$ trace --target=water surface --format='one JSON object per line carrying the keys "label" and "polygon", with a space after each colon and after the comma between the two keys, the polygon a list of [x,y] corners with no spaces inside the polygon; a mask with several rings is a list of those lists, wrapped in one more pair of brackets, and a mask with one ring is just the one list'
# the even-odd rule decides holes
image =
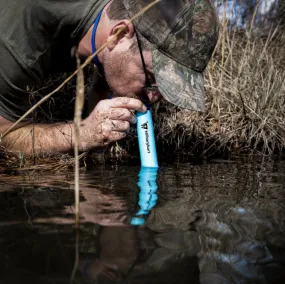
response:
{"label": "water surface", "polygon": [[[140,189],[137,184],[140,168],[135,166],[117,165],[100,165],[81,173],[81,224],[79,248],[80,260],[75,283],[285,283],[285,170],[285,162],[276,160],[249,162],[239,159],[231,161],[214,161],[205,164],[177,163],[170,165],[163,165],[159,170],[156,182],[158,189],[152,192],[155,198],[149,211],[139,216],[143,221],[141,226],[130,226],[132,218],[140,211],[139,200]],[[18,176],[0,176],[0,249],[1,253],[0,272],[0,283],[68,283],[74,263],[75,241],[73,194],[73,175],[30,173]]]}

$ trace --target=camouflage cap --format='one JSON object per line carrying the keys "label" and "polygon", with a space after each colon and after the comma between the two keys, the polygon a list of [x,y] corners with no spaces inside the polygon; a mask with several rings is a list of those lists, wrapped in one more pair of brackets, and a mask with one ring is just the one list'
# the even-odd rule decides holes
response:
{"label": "camouflage cap", "polygon": [[[166,100],[178,106],[199,111],[204,111],[204,85],[203,72],[207,65],[210,59],[218,39],[219,25],[217,15],[214,7],[210,0],[160,0],[159,2],[135,20],[134,24],[137,30],[149,41],[157,48],[153,52],[153,68],[156,82],[161,93]],[[154,0],[123,0],[124,5],[130,16],[130,18]]]}

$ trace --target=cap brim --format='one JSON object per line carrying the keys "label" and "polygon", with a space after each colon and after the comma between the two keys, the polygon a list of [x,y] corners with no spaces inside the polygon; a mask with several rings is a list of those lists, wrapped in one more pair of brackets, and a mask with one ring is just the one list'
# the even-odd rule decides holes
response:
{"label": "cap brim", "polygon": [[152,52],[153,64],[153,68],[154,74],[158,88],[161,94],[166,100],[175,105],[184,108],[203,112],[205,110],[204,99],[204,82],[203,73],[193,70],[182,65],[170,58],[165,55],[161,52],[156,49]]}

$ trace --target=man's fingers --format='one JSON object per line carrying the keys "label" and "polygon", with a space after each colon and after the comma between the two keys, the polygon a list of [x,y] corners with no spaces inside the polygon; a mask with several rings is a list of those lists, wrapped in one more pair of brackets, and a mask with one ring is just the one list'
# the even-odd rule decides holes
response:
{"label": "man's fingers", "polygon": [[117,120],[128,121],[133,124],[135,124],[137,121],[136,117],[133,112],[127,109],[121,108],[111,108],[110,110],[110,114],[109,118],[112,120]]}
{"label": "man's fingers", "polygon": [[115,108],[125,108],[141,112],[146,112],[147,110],[146,106],[139,100],[137,99],[125,97],[117,97],[110,100],[110,107]]}
{"label": "man's fingers", "polygon": [[91,137],[89,137],[91,142],[86,143],[85,149],[88,149],[97,145],[102,146],[102,145],[107,146],[109,143],[123,139],[126,135],[126,134],[130,129],[130,123],[136,123],[136,118],[134,114],[135,111],[141,112],[145,112],[147,109],[141,101],[137,99],[122,97],[109,100],[101,100],[94,109],[90,115],[86,118],[82,124],[82,129],[84,126],[85,133]]}
{"label": "man's fingers", "polygon": [[126,133],[125,132],[121,132],[114,131],[110,132],[110,133],[108,137],[108,141],[109,143],[111,142],[120,140],[126,137]]}
{"label": "man's fingers", "polygon": [[130,123],[128,121],[112,120],[108,120],[105,122],[104,129],[102,130],[106,130],[106,132],[116,131],[121,132],[128,132],[130,129]]}

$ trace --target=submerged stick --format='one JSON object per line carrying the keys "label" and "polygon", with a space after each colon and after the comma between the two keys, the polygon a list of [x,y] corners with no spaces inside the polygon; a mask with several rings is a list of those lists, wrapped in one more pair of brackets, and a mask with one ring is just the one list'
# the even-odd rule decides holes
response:
{"label": "submerged stick", "polygon": [[[76,225],[78,228],[79,224],[79,164],[78,149],[80,142],[80,128],[82,113],[84,102],[84,76],[83,71],[84,70],[80,69],[77,75],[76,97],[75,107],[74,118],[74,144],[75,166],[75,200],[76,208],[75,206],[76,220]],[[81,67],[80,66],[80,60],[77,52],[76,50],[76,54],[77,68]]]}
{"label": "submerged stick", "polygon": [[78,149],[80,142],[80,126],[82,117],[82,113],[84,102],[84,78],[83,69],[79,69],[80,67],[80,60],[77,49],[75,53],[76,57],[77,69],[79,70],[77,75],[76,96],[74,116],[74,145],[75,167],[75,190],[74,195],[75,193],[75,214],[76,234],[75,257],[75,261],[71,277],[70,283],[73,283],[74,278],[79,262],[79,227],[80,201],[79,178],[79,160]]}

